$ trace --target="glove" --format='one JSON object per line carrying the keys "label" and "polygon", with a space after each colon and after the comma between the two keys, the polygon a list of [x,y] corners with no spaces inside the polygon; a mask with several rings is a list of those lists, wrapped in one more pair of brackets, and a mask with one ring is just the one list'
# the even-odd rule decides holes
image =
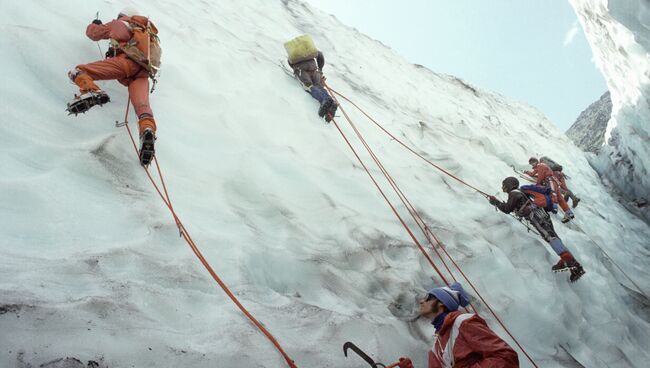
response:
{"label": "glove", "polygon": [[499,201],[495,196],[489,196],[488,199],[490,204],[495,205],[496,205],[500,202]]}
{"label": "glove", "polygon": [[102,23],[103,22],[99,19],[94,19],[92,22],[92,24],[101,25]]}
{"label": "glove", "polygon": [[414,367],[410,359],[408,358],[400,357],[398,367],[401,368],[414,368]]}
{"label": "glove", "polygon": [[105,54],[106,59],[107,58],[110,58],[115,56],[115,50],[111,45]]}

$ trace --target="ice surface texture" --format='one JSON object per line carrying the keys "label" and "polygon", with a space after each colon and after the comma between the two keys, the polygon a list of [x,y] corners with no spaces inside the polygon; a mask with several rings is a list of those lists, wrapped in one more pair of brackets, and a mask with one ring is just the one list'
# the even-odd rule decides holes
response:
{"label": "ice surface texture", "polygon": [[[317,118],[317,103],[277,66],[285,57],[283,42],[309,32],[326,57],[325,73],[331,86],[355,100],[394,133],[420,149],[424,156],[490,193],[498,192],[502,178],[512,174],[511,164],[523,165],[532,154],[546,154],[562,163],[581,199],[576,221],[649,292],[648,244],[650,229],[611,198],[581,152],[538,111],[526,105],[409,63],[384,46],[299,1],[235,0],[178,2],[162,0],[137,6],[157,23],[164,51],[160,81],[151,101],[159,128],[157,151],[176,210],[211,264],[253,314],[276,336],[300,367],[359,367],[359,361],[342,357],[341,344],[350,339],[383,362],[411,355],[417,367],[424,367],[434,331],[428,321],[414,321],[417,294],[440,283],[358,165],[334,127]],[[120,1],[0,1],[1,59],[0,190],[0,367],[37,366],[69,357],[116,367],[283,367],[282,357],[220,291],[178,235],[173,219],[147,182],[124,130],[112,127],[123,116],[127,91],[115,82],[98,82],[111,96],[111,103],[74,118],[62,111],[75,90],[65,75],[72,66],[98,59],[98,47],[83,36],[97,9],[105,21],[124,6]],[[577,228],[556,223],[559,234],[589,272],[577,285],[549,271],[556,258],[548,245],[508,217],[497,212],[481,197],[444,176],[400,147],[348,108],[377,154],[462,267],[541,366],[639,367],[649,360],[650,328],[647,300],[627,288],[628,283]]]}

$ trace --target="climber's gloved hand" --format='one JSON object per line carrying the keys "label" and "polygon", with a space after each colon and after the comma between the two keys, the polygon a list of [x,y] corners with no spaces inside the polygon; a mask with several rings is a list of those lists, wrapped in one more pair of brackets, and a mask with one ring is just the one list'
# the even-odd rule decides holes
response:
{"label": "climber's gloved hand", "polygon": [[414,368],[412,361],[408,358],[402,357],[400,357],[398,367],[401,368]]}
{"label": "climber's gloved hand", "polygon": [[499,203],[499,201],[496,197],[491,195],[491,196],[488,197],[489,203],[493,205],[495,205]]}

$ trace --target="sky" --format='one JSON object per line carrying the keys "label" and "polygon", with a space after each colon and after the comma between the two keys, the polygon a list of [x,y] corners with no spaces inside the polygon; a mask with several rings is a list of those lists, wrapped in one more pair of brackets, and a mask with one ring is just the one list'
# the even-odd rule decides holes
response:
{"label": "sky", "polygon": [[538,108],[562,130],[568,129],[582,111],[599,98],[607,89],[604,79],[592,61],[592,53],[574,12],[567,0],[406,0],[399,2],[392,0],[306,0],[326,12],[334,15],[342,22],[387,45],[411,62],[423,65],[434,71],[454,75],[484,89],[488,89]]}

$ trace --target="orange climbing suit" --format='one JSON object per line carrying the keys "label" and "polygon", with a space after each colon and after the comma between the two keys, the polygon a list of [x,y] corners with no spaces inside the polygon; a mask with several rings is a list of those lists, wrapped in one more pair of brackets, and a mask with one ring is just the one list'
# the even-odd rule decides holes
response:
{"label": "orange climbing suit", "polygon": [[538,185],[550,187],[553,193],[556,198],[559,205],[565,213],[569,208],[569,207],[563,196],[561,192],[561,184],[559,180],[553,175],[553,172],[549,166],[545,164],[540,162],[534,167],[532,171],[525,172],[529,175],[536,178],[536,184]]}
{"label": "orange climbing suit", "polygon": [[[130,99],[139,118],[139,129],[141,134],[147,127],[156,132],[156,127],[149,101],[149,86],[148,73],[140,65],[128,58],[125,54],[121,53],[114,57],[86,64],[78,65],[69,74],[74,83],[80,88],[81,93],[101,90],[93,81],[98,80],[116,80],[128,88]],[[105,24],[97,24],[91,23],[86,30],[86,35],[95,42],[103,39],[112,39],[120,43],[128,42],[132,36],[129,24],[129,17],[122,17]]]}

